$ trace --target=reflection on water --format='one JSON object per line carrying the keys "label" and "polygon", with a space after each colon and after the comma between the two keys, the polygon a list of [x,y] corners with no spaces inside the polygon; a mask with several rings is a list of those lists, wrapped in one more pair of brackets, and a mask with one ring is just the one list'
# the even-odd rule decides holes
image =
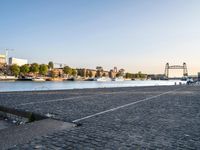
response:
{"label": "reflection on water", "polygon": [[114,87],[125,87],[144,86],[150,86],[169,85],[174,85],[176,81],[176,84],[179,84],[179,82],[184,83],[183,81],[173,80],[166,81],[162,81],[156,80],[158,81],[149,80],[147,81],[130,81],[116,82],[112,81],[108,82],[104,82],[86,81],[73,81],[55,82],[39,82],[25,81],[7,82],[0,82],[0,92],[7,91],[27,91],[44,90],[48,90],[67,89],[76,89],[91,88],[95,88]]}

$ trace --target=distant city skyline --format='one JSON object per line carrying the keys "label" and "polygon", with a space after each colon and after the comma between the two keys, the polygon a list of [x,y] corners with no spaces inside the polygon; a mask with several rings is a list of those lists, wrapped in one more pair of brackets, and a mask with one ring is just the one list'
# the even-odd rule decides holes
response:
{"label": "distant city skyline", "polygon": [[[166,0],[162,1],[154,0],[149,1],[129,0],[108,0],[110,1],[103,0],[99,1],[87,0],[82,1],[78,0],[74,1],[62,0],[57,1],[53,0],[36,0],[28,1],[22,0],[14,1],[0,0],[0,54],[4,53],[3,48],[11,48],[16,49],[8,54],[10,56],[28,59],[30,63],[34,62],[43,63],[50,61],[67,64],[78,69],[83,67],[92,69],[99,65],[108,70],[114,67],[123,68],[128,72],[136,72],[141,71],[145,73],[164,73],[164,68],[166,63],[181,65],[186,61],[188,68],[188,73],[196,75],[200,70],[199,58],[200,50],[200,22],[199,18],[200,14],[199,5],[200,7],[200,1],[196,0]],[[178,76],[182,74],[182,70],[178,71],[170,71],[170,76]]]}

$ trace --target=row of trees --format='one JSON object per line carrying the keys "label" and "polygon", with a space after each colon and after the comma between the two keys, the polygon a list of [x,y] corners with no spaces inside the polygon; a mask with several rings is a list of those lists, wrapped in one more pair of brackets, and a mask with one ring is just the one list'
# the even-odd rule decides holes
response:
{"label": "row of trees", "polygon": [[[48,65],[44,64],[40,64],[40,65],[36,63],[34,63],[30,65],[26,64],[21,66],[19,66],[15,64],[14,63],[11,67],[10,65],[10,70],[12,74],[12,75],[16,76],[20,75],[24,76],[29,73],[38,74],[43,76],[47,75],[47,74],[49,70],[51,71],[50,74],[53,78],[55,75],[54,66],[53,62],[49,62]],[[69,66],[65,66],[63,69],[63,73],[69,76],[76,76],[77,74],[77,73],[76,69],[70,68]]]}
{"label": "row of trees", "polygon": [[[44,64],[40,64],[34,63],[30,65],[26,64],[21,66],[19,66],[15,64],[11,66],[10,65],[10,70],[12,74],[12,75],[17,76],[19,75],[24,76],[29,73],[38,74],[43,76],[47,75],[48,71],[50,71],[50,75],[51,77],[55,77],[56,75],[56,73],[54,69],[54,64],[51,60],[48,64],[49,65]],[[92,71],[88,71],[87,69],[78,69],[78,70],[68,67],[70,66],[65,66],[62,71],[63,71],[63,74],[65,74],[69,77],[70,76],[75,76],[77,75],[87,77],[92,77],[93,75]],[[127,73],[125,75],[124,70],[125,69],[121,69],[117,72],[116,77],[123,76],[126,78],[145,78],[146,76],[146,75],[140,72],[136,73],[137,74]],[[96,75],[94,76],[105,76],[105,73],[103,73],[103,69],[101,66],[97,66],[96,69]],[[58,76],[62,77],[60,71]]]}
{"label": "row of trees", "polygon": [[31,72],[31,73],[35,74],[39,73],[41,75],[46,75],[48,71],[48,65],[44,64],[38,65],[40,64],[34,63],[30,65],[26,64],[21,66],[19,66],[15,64],[14,63],[11,67],[10,65],[10,70],[12,74],[12,75],[16,76],[21,75],[26,75],[26,74]]}
{"label": "row of trees", "polygon": [[76,76],[77,74],[77,73],[76,69],[73,69],[68,66],[66,66],[63,68],[63,72],[68,75],[71,76],[69,75]]}
{"label": "row of trees", "polygon": [[134,74],[130,73],[126,73],[125,75],[125,78],[131,78],[129,79],[140,78],[141,79],[146,78],[146,74],[144,74],[140,72]]}

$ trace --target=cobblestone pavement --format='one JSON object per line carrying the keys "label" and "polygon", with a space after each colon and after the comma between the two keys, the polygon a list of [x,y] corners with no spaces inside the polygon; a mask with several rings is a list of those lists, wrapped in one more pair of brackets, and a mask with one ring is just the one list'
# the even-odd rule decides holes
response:
{"label": "cobblestone pavement", "polygon": [[161,87],[146,87],[124,88],[95,89],[57,91],[35,92],[25,92],[3,93],[0,94],[0,105],[36,112],[44,115],[48,113],[54,114],[54,118],[69,122],[86,117],[86,118],[77,122],[82,124],[81,126],[68,130],[64,130],[38,138],[25,144],[15,146],[12,149],[89,149],[200,149],[200,86],[165,86]]}
{"label": "cobblestone pavement", "polygon": [[5,121],[5,120],[0,118],[0,130],[8,128],[14,126],[13,124],[7,121]]}

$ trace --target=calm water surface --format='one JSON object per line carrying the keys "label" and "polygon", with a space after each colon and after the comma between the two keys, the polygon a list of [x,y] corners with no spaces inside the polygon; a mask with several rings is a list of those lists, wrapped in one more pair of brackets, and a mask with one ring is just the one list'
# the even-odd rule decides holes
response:
{"label": "calm water surface", "polygon": [[175,80],[161,81],[153,81],[149,80],[147,81],[129,81],[113,82],[115,81],[105,82],[87,81],[73,81],[55,82],[45,82],[19,81],[7,82],[9,81],[4,82],[0,82],[0,92],[11,91],[26,91],[45,90],[50,90],[69,89],[75,89],[94,88],[115,87],[125,87],[144,86],[150,86],[169,85],[174,85],[175,83],[179,84],[179,82],[185,83],[182,81]]}

